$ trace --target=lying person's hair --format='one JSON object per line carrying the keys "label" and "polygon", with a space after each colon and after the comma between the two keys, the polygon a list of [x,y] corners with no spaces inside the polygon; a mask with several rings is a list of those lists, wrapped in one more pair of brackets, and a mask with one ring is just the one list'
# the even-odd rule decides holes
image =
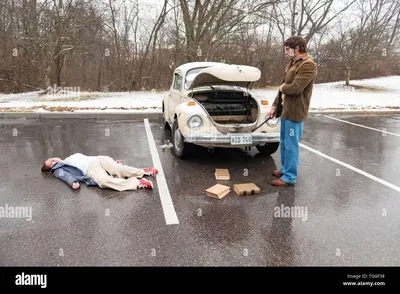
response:
{"label": "lying person's hair", "polygon": [[51,168],[47,167],[46,164],[47,163],[44,163],[41,168],[42,173],[43,172],[47,172],[51,171]]}

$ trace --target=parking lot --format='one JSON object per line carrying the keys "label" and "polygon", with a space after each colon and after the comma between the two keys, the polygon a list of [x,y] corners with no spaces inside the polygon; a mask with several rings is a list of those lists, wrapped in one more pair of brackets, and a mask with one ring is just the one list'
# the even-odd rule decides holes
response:
{"label": "parking lot", "polygon": [[[197,146],[190,157],[184,160],[176,158],[169,148],[164,148],[171,139],[171,132],[163,129],[161,118],[124,120],[68,119],[0,119],[0,207],[32,207],[32,218],[0,217],[0,266],[400,266],[400,260],[400,147],[400,114],[364,115],[310,113],[301,142],[298,183],[292,187],[278,188],[269,183],[274,179],[270,171],[280,167],[279,150],[271,156],[261,156],[254,147],[249,153],[238,149],[216,149],[212,151]],[[46,158],[55,156],[63,158],[76,152],[92,155],[108,155],[134,167],[161,166],[160,174],[154,179],[155,189],[121,192],[82,185],[80,191],[74,191],[64,183],[47,174],[41,174],[40,168]],[[204,190],[216,184],[214,174],[215,168],[228,168],[232,180],[219,182],[233,187],[230,194],[220,200],[206,197]],[[237,196],[233,191],[234,183],[255,183],[261,190],[261,194],[250,196]],[[285,213],[289,209],[300,214]]]}

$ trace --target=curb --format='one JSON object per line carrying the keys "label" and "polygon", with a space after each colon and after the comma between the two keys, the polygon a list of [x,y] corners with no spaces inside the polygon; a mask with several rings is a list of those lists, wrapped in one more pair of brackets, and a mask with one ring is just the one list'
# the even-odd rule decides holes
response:
{"label": "curb", "polygon": [[131,120],[149,118],[158,118],[162,116],[162,113],[135,113],[113,112],[96,113],[90,112],[81,112],[77,113],[69,112],[48,112],[43,113],[27,112],[0,112],[0,119],[19,119],[23,118],[28,119],[116,119]]}
{"label": "curb", "polygon": [[[87,112],[81,112],[77,113],[71,112],[46,112],[42,113],[30,112],[0,112],[0,119],[72,119],[99,119],[132,120],[148,118],[161,118],[163,113],[151,112],[132,113],[116,112],[103,112],[99,113]],[[314,116],[317,114],[325,115],[334,114],[359,115],[387,115],[400,114],[400,110],[379,110],[363,111],[359,110],[351,111],[346,110],[340,111],[341,110],[329,111],[319,111],[309,110],[309,116]]]}

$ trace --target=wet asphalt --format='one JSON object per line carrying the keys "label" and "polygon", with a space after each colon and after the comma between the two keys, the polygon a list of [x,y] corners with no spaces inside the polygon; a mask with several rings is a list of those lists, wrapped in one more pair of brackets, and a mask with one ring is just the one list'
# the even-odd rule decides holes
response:
{"label": "wet asphalt", "polygon": [[[400,266],[400,192],[304,148],[300,149],[299,177],[296,186],[280,188],[269,185],[274,178],[270,172],[280,166],[280,150],[271,156],[260,156],[255,148],[248,153],[238,149],[216,149],[212,152],[204,148],[195,147],[190,157],[184,160],[176,158],[168,148],[158,150],[179,224],[166,225],[156,180],[154,190],[141,190],[121,192],[82,185],[78,192],[50,175],[39,172],[45,158],[56,156],[62,158],[76,152],[92,155],[108,155],[136,167],[153,166],[152,159],[143,119],[130,120],[62,119],[2,119],[0,124],[0,205],[32,207],[32,219],[0,217],[0,266]],[[372,175],[400,188],[400,136],[391,135],[330,119],[322,115],[311,114],[305,124],[302,144]],[[335,114],[336,118],[390,132],[400,134],[400,115],[341,115]],[[261,194],[250,196],[237,196],[233,191],[221,200],[206,197],[203,191],[217,183],[229,185],[253,182],[261,189]],[[151,117],[150,124],[157,148],[171,140],[171,132],[163,129],[161,119]],[[214,174],[215,168],[229,168],[231,181],[215,181]],[[276,213],[278,208],[301,208],[304,214],[278,217]]]}

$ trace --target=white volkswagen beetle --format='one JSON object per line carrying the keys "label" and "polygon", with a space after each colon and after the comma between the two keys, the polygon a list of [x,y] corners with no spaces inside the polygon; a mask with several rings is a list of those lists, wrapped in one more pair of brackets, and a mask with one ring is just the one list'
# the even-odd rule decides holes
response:
{"label": "white volkswagen beetle", "polygon": [[191,143],[205,147],[240,148],[248,150],[254,145],[260,153],[270,155],[278,149],[280,140],[280,126],[279,119],[271,119],[266,122],[270,107],[268,101],[259,99],[250,91],[253,85],[261,76],[260,70],[254,67],[243,65],[231,65],[214,62],[192,62],[180,66],[174,70],[171,88],[163,98],[162,107],[164,124],[172,129],[173,153],[180,158],[185,156]]}

